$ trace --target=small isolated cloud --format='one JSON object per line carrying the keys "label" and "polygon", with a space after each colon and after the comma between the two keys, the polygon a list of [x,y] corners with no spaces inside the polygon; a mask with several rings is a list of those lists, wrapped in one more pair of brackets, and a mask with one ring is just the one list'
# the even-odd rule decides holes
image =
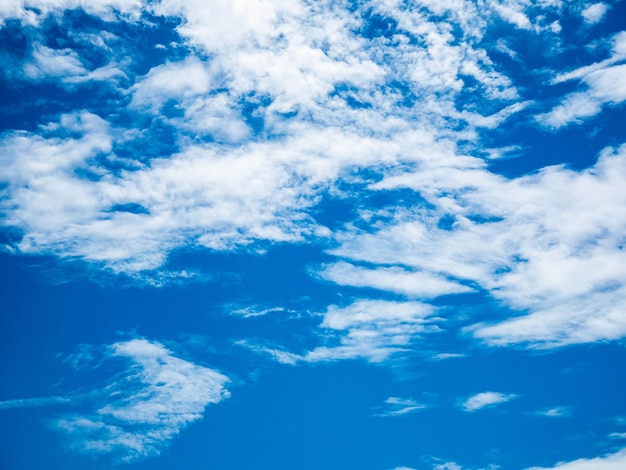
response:
{"label": "small isolated cloud", "polygon": [[264,316],[268,314],[274,313],[293,312],[282,307],[271,307],[271,308],[255,305],[241,308],[237,308],[230,310],[230,313],[237,316],[241,316],[245,318]]}
{"label": "small isolated cloud", "polygon": [[533,467],[526,470],[551,470],[555,469],[564,470],[623,470],[626,466],[626,447],[615,453],[599,457],[589,459],[583,458],[574,461],[566,462],[560,462],[552,467]]}
{"label": "small isolated cloud", "polygon": [[614,439],[626,439],[626,433],[621,433],[615,432],[610,434],[609,433],[609,438]]}
{"label": "small isolated cloud", "polygon": [[392,417],[404,415],[427,409],[428,405],[420,403],[412,399],[394,397],[390,397],[385,400],[385,404],[380,407],[380,411],[375,414],[375,416],[386,417]]}
{"label": "small isolated cloud", "polygon": [[606,3],[600,2],[601,3],[596,3],[589,6],[582,11],[581,15],[585,22],[590,25],[599,23],[603,20],[609,8],[609,7]]}
{"label": "small isolated cloud", "polygon": [[518,396],[514,394],[505,394],[496,392],[492,392],[482,392],[470,397],[466,401],[461,404],[462,409],[467,412],[473,412],[484,408],[498,405],[510,401]]}
{"label": "small isolated cloud", "polygon": [[540,416],[554,418],[568,417],[571,416],[571,410],[567,407],[556,407],[545,410],[540,410],[533,413],[537,416]]}
{"label": "small isolated cloud", "polygon": [[457,353],[438,353],[431,357],[432,360],[438,361],[450,359],[459,358],[465,357],[465,354]]}
{"label": "small isolated cloud", "polygon": [[93,392],[96,397],[87,413],[63,414],[53,422],[53,427],[66,435],[73,450],[84,453],[111,456],[116,462],[130,462],[156,455],[189,424],[202,418],[206,406],[219,402],[228,397],[230,393],[223,387],[230,379],[216,371],[176,357],[161,344],[143,339],[135,339],[128,341],[115,343],[107,350],[105,360],[112,361],[119,358],[128,366],[121,374],[115,376],[103,389]]}

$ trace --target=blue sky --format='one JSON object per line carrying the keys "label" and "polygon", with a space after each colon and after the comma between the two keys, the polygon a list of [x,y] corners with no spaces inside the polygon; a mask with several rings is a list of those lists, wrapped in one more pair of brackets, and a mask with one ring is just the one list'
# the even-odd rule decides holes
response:
{"label": "blue sky", "polygon": [[0,3],[0,288],[2,301],[0,371],[0,467],[10,469],[74,469],[95,468],[475,470],[515,469],[612,470],[626,468],[626,129],[626,3],[616,0],[423,0],[419,1],[181,0],[10,0]]}

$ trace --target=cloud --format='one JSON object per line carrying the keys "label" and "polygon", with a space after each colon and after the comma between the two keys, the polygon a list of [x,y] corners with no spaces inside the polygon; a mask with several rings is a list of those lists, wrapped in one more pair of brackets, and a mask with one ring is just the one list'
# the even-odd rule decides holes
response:
{"label": "cloud", "polygon": [[323,319],[318,328],[321,345],[302,353],[297,353],[245,340],[238,341],[237,344],[253,351],[269,355],[278,362],[288,364],[328,362],[342,360],[362,359],[372,363],[381,363],[400,353],[405,353],[413,350],[416,342],[424,335],[435,334],[442,330],[437,325],[445,320],[434,315],[435,309],[430,305],[415,301],[392,301],[365,299],[360,299],[346,306],[330,305],[322,315]]}
{"label": "cloud", "polygon": [[570,409],[566,407],[561,406],[561,407],[550,408],[550,409],[538,411],[533,414],[540,416],[552,418],[556,418],[569,417],[572,413]]}
{"label": "cloud", "polygon": [[285,309],[284,307],[278,307],[266,308],[256,305],[254,306],[249,306],[241,308],[237,308],[229,310],[231,314],[244,317],[245,318],[258,317],[273,313],[281,313],[285,312],[289,313],[293,313],[293,311]]}
{"label": "cloud", "polygon": [[569,470],[585,470],[589,469],[598,470],[618,470],[623,468],[626,464],[626,449],[623,449],[615,453],[589,459],[582,458],[574,461],[566,462],[561,462],[552,467],[533,467],[527,470],[546,470],[550,469]]}
{"label": "cloud", "polygon": [[581,15],[586,23],[592,25],[601,22],[604,18],[609,8],[608,4],[601,2],[587,6],[581,13]]}
{"label": "cloud", "polygon": [[552,83],[560,83],[576,79],[582,81],[586,86],[584,90],[571,93],[565,96],[561,102],[548,113],[538,115],[537,120],[545,126],[556,129],[566,126],[572,123],[579,123],[586,119],[596,115],[607,105],[613,106],[623,103],[626,99],[626,86],[621,78],[626,71],[626,66],[620,62],[626,57],[626,32],[620,32],[613,36],[610,41],[612,48],[612,56],[603,61],[582,67],[576,70],[558,75]]}
{"label": "cloud", "polygon": [[433,467],[433,470],[463,470],[461,466],[454,462],[448,462],[444,463],[438,464]]}
{"label": "cloud", "polygon": [[385,405],[378,408],[382,408],[380,412],[377,412],[375,416],[384,417],[392,417],[404,415],[420,411],[428,408],[429,405],[421,404],[412,399],[401,398],[397,397],[390,397],[385,400]]}
{"label": "cloud", "polygon": [[462,409],[467,412],[474,412],[487,407],[492,407],[506,402],[517,397],[515,394],[506,394],[495,392],[482,392],[470,397],[461,404]]}
{"label": "cloud", "polygon": [[69,396],[52,396],[48,397],[42,397],[22,399],[16,399],[0,401],[0,409],[26,408],[68,404],[73,404],[80,400],[83,397],[77,396],[73,397]]}
{"label": "cloud", "polygon": [[406,295],[410,297],[434,297],[447,294],[471,292],[471,288],[432,273],[406,270],[399,267],[379,267],[371,269],[343,262],[339,262],[322,267],[318,273],[321,278],[338,284],[359,287],[370,287]]}
{"label": "cloud", "polygon": [[394,354],[412,349],[413,342],[422,335],[439,331],[436,323],[442,320],[435,317],[429,318],[435,311],[432,306],[418,302],[400,302],[377,300],[359,300],[345,307],[330,306],[324,314],[321,326],[331,341],[339,341],[339,345],[320,346],[306,353],[301,359],[308,362],[321,362],[337,360],[362,358],[374,363],[384,361]]}
{"label": "cloud", "polygon": [[98,399],[92,402],[92,412],[65,414],[54,420],[53,427],[66,435],[73,450],[84,453],[100,455],[110,455],[115,461],[130,462],[156,455],[189,424],[202,418],[207,405],[217,403],[228,397],[230,393],[223,387],[230,379],[216,371],[179,358],[159,343],[140,338],[113,344],[106,352],[105,359],[110,362],[121,360],[127,368],[96,393]]}
{"label": "cloud", "polygon": [[[494,323],[480,323],[466,330],[489,345],[506,345],[517,344],[535,348],[557,347],[563,345],[616,339],[626,335],[626,323],[620,309],[626,294],[626,275],[622,236],[626,228],[626,193],[621,182],[626,176],[626,147],[605,149],[594,166],[578,173],[563,167],[546,168],[535,174],[509,179],[497,176],[484,170],[479,163],[468,159],[463,166],[440,167],[423,165],[420,171],[394,175],[371,186],[372,190],[391,191],[406,187],[419,193],[427,202],[410,208],[399,207],[379,214],[364,214],[363,225],[350,227],[336,236],[340,244],[329,252],[345,260],[383,267],[395,266],[432,275],[433,280],[447,278],[482,290],[511,309],[511,318]],[[385,223],[377,225],[369,223],[384,216]]]}
{"label": "cloud", "polygon": [[[423,10],[402,4],[380,4],[357,14],[325,3],[275,2],[215,2],[209,13],[203,2],[164,1],[147,5],[137,0],[83,2],[32,0],[27,10],[15,2],[5,14],[38,27],[50,20],[65,28],[54,9],[83,7],[87,14],[139,28],[143,24],[142,13],[179,20],[177,48],[164,49],[165,59],[139,76],[132,60],[123,60],[113,52],[120,41],[100,39],[98,49],[109,61],[99,68],[90,63],[90,48],[65,48],[35,43],[28,62],[30,76],[75,85],[91,80],[125,77],[112,91],[115,113],[79,109],[61,116],[60,121],[42,122],[36,131],[4,134],[2,141],[4,193],[8,202],[2,208],[7,223],[25,234],[21,242],[12,248],[19,252],[79,259],[116,272],[148,278],[146,271],[162,269],[172,250],[202,247],[212,250],[258,249],[258,244],[300,242],[330,235],[328,229],[316,223],[309,213],[329,189],[363,170],[384,173],[402,165],[434,157],[454,158],[455,137],[450,138],[449,121],[493,128],[522,107],[512,81],[491,61],[479,42],[487,26],[471,2],[454,3],[428,2]],[[364,33],[374,12],[396,25],[392,37],[368,37]],[[498,109],[478,109],[478,102],[463,106],[464,76],[475,85],[468,97],[486,96]],[[140,124],[157,121],[172,134],[175,150],[164,145]],[[459,45],[448,22],[440,22],[441,15],[460,25],[467,36]],[[93,45],[97,39],[78,32],[71,36]],[[424,97],[420,107],[405,104],[416,95]],[[141,154],[148,145],[159,159]],[[67,152],[74,156],[70,162],[56,157]],[[97,128],[84,125],[87,120],[98,123]],[[141,210],[112,210],[133,207]]]}
{"label": "cloud", "polygon": [[440,361],[443,360],[466,357],[465,356],[465,354],[457,353],[438,353],[431,357],[432,360]]}

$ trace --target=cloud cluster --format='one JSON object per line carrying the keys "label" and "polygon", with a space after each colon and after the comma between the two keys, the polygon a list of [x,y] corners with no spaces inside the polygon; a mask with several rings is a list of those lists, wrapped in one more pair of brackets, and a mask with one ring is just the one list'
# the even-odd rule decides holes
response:
{"label": "cloud cluster", "polygon": [[117,376],[98,393],[104,403],[99,407],[97,401],[91,413],[64,414],[54,421],[54,427],[68,436],[73,450],[90,454],[109,455],[116,461],[129,462],[156,455],[189,424],[202,418],[206,405],[217,403],[228,397],[229,393],[224,387],[229,378],[213,370],[176,357],[161,344],[143,339],[136,339],[111,345],[107,355],[108,360],[120,359],[129,364],[129,368]]}
{"label": "cloud cluster", "polygon": [[[303,356],[309,361],[359,357],[378,362],[409,347],[427,329],[425,319],[437,312],[430,304],[445,295],[479,293],[496,301],[513,316],[470,326],[466,331],[488,344],[545,347],[616,339],[626,335],[626,322],[620,308],[626,298],[624,259],[626,147],[606,148],[594,166],[582,171],[553,166],[529,175],[507,178],[492,172],[484,156],[519,147],[513,142],[499,150],[488,147],[488,134],[518,116],[547,107],[527,99],[509,62],[526,53],[505,35],[495,40],[492,28],[539,37],[557,54],[565,2],[517,0],[474,2],[468,0],[364,3],[350,7],[339,2],[213,0],[209,9],[204,2],[117,0],[96,2],[32,0],[2,4],[3,21],[18,21],[32,36],[14,78],[22,83],[59,83],[70,98],[98,82],[111,96],[49,118],[30,131],[9,130],[0,139],[0,208],[3,226],[12,230],[4,249],[19,253],[53,255],[140,278],[166,267],[171,252],[196,249],[262,252],[273,243],[335,243],[336,261],[312,269],[313,276],[344,286],[373,289],[396,296],[392,302],[363,299],[345,307],[329,306],[320,327],[330,339]],[[598,55],[609,46],[608,57],[576,70],[551,70],[529,75],[542,87],[577,81],[582,88],[547,100],[551,110],[526,119],[556,130],[626,101],[623,79],[626,37],[624,32],[599,40]],[[73,8],[131,30],[153,24],[166,29],[171,42],[150,44],[153,63],[141,70],[142,57],[124,57],[114,51],[115,34],[71,30],[69,45],[45,41],[47,24],[70,28],[55,11]],[[316,216],[315,208],[335,197],[355,202],[355,220],[336,220],[327,227]],[[605,7],[595,2],[579,10],[588,23],[600,21]],[[93,50],[78,45],[91,44],[103,56],[99,62],[91,59]],[[298,361],[300,356],[282,353],[283,360]],[[192,275],[185,271],[171,276],[185,279]]]}
{"label": "cloud cluster", "polygon": [[[626,327],[620,307],[626,294],[626,278],[623,234],[626,227],[626,193],[621,182],[626,175],[626,147],[604,150],[595,166],[579,173],[563,167],[550,167],[532,175],[511,179],[497,176],[481,168],[471,170],[448,168],[445,173],[427,169],[393,176],[373,185],[371,189],[388,191],[400,188],[410,188],[426,198],[430,206],[396,209],[384,225],[369,224],[362,228],[353,228],[337,236],[341,245],[331,252],[344,259],[369,263],[368,276],[355,277],[356,268],[346,269],[345,260],[323,268],[322,274],[341,284],[380,287],[387,285],[390,272],[414,271],[440,285],[442,279],[450,286],[470,286],[487,292],[513,310],[519,312],[519,316],[494,324],[479,324],[470,329],[473,335],[493,345],[523,344],[533,347],[548,347],[618,338],[626,334]],[[412,285],[415,292],[431,284],[423,281]],[[402,291],[402,283],[398,282],[388,291]],[[447,291],[431,291],[431,298]]]}

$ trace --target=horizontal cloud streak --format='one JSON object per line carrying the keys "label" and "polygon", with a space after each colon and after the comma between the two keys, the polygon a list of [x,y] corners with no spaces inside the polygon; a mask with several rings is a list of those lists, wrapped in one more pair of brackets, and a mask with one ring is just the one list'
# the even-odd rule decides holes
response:
{"label": "horizontal cloud streak", "polygon": [[487,407],[492,407],[506,402],[517,397],[513,394],[506,394],[495,392],[482,392],[470,397],[461,404],[462,409],[467,412],[474,412]]}

